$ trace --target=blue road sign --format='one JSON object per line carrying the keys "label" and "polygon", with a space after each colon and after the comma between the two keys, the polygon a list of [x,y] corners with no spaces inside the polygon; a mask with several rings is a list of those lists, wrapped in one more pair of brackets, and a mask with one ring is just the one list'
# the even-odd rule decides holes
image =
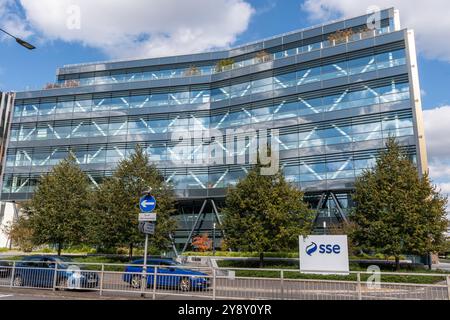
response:
{"label": "blue road sign", "polygon": [[156,207],[156,201],[155,197],[147,195],[147,196],[142,197],[139,204],[141,212],[146,213],[150,213],[154,211]]}

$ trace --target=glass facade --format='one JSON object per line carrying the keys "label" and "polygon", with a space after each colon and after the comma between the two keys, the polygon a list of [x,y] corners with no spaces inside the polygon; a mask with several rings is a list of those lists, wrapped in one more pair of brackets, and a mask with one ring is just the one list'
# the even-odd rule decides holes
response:
{"label": "glass facade", "polygon": [[236,98],[259,93],[270,92],[274,90],[283,89],[336,78],[362,74],[387,68],[392,68],[406,64],[405,49],[401,49],[368,56],[311,68],[302,69],[298,71],[275,76],[207,90],[195,90],[195,87],[190,90],[178,92],[161,92],[138,96],[121,96],[113,98],[108,97],[95,99],[85,100],[59,101],[29,104],[25,102],[23,105],[17,104],[15,108],[14,117],[47,116],[57,114],[64,114],[76,112],[108,111],[115,110],[193,104],[202,104]]}
{"label": "glass facade", "polygon": [[[174,187],[185,212],[198,209],[204,199],[213,199],[219,203],[223,201],[227,187],[235,184],[246,175],[252,163],[227,163],[227,157],[250,159],[256,151],[251,145],[260,138],[262,130],[269,131],[269,140],[279,143],[280,167],[289,181],[306,191],[311,202],[325,217],[335,210],[345,213],[351,205],[350,193],[355,179],[366,169],[371,167],[388,137],[396,137],[414,161],[418,162],[418,138],[414,102],[417,93],[411,78],[411,60],[405,31],[396,26],[392,10],[385,10],[381,29],[371,30],[360,29],[366,17],[355,18],[316,29],[300,31],[232,50],[226,56],[234,61],[223,70],[217,70],[216,65],[224,56],[224,52],[184,57],[183,62],[155,63],[135,68],[135,61],[105,64],[72,66],[59,69],[58,82],[63,83],[72,79],[80,82],[69,88],[18,93],[14,108],[3,177],[2,200],[22,201],[31,196],[41,175],[47,172],[71,151],[94,185],[98,185],[105,176],[111,175],[117,163],[132,152],[137,144],[141,144],[165,177]],[[180,212],[180,238],[187,234],[196,216],[190,213],[189,219]],[[242,137],[236,136],[237,147],[227,139],[226,132],[231,129],[248,133]],[[343,29],[353,30],[344,40],[329,36]],[[189,132],[192,138],[178,143],[172,137]],[[188,146],[190,151],[181,154],[176,150],[179,145]],[[213,208],[208,205],[207,216],[213,222]],[[172,86],[159,80],[177,78]],[[99,67],[109,71],[86,72]],[[200,80],[192,81],[193,76],[206,76]],[[244,68],[264,63],[264,67]],[[101,88],[97,84],[113,84]],[[209,134],[212,130],[216,133],[213,138]]]}
{"label": "glass facade", "polygon": [[[191,64],[187,67],[169,68],[159,68],[147,71],[137,71],[132,69],[126,71],[98,72],[97,75],[89,73],[64,76],[60,76],[58,80],[58,85],[63,85],[71,81],[72,85],[81,86],[121,83],[167,79],[186,77],[211,75],[225,71],[233,70],[245,67],[289,57],[333,46],[339,44],[356,41],[384,34],[389,33],[391,29],[390,25],[386,25],[390,21],[383,21],[382,25],[386,26],[379,29],[361,31],[361,27],[357,28],[344,40],[337,43],[333,40],[313,41],[305,41],[305,45],[292,46],[291,44],[288,49],[274,49],[269,52],[262,50],[259,54],[252,54],[250,58],[239,58],[237,62],[232,61],[229,65],[223,68],[217,68],[218,61],[197,66]],[[323,35],[322,38],[327,38],[327,35]],[[261,56],[261,52],[265,54]]]}

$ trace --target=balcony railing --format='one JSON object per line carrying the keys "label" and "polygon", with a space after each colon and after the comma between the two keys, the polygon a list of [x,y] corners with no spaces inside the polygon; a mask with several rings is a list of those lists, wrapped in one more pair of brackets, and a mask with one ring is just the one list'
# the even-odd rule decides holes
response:
{"label": "balcony railing", "polygon": [[48,83],[44,88],[44,90],[76,87],[94,85],[135,82],[188,77],[202,76],[220,73],[258,64],[270,62],[276,60],[309,52],[323,49],[370,38],[391,32],[390,26],[379,29],[363,29],[359,32],[355,32],[350,29],[345,30],[341,30],[329,36],[327,40],[299,47],[273,53],[269,53],[263,50],[257,53],[254,58],[249,59],[236,62],[232,59],[226,59],[219,61],[216,65],[199,67],[193,65],[187,68],[153,71],[136,73],[120,74],[112,76],[104,76],[61,81],[57,83]]}

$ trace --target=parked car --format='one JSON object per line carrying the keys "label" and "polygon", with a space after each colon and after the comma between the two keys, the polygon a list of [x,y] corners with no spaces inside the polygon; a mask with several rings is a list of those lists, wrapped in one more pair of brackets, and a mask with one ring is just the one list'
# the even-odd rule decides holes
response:
{"label": "parked car", "polygon": [[[182,268],[180,264],[172,260],[162,259],[147,259],[147,277],[146,281],[147,287],[152,287],[154,284],[154,278],[155,266],[157,270],[156,284],[158,287],[178,289],[182,291],[201,290],[205,290],[209,288],[210,282],[207,274],[198,271]],[[140,259],[132,262],[132,265],[126,266],[123,277],[123,281],[127,282],[132,288],[137,289],[141,287],[142,281],[142,275],[144,259]]]}
{"label": "parked car", "polygon": [[[19,287],[23,286],[36,288],[52,288],[54,284],[60,289],[93,289],[98,287],[99,279],[96,272],[83,270],[75,264],[71,264],[71,259],[63,257],[49,256],[28,256],[21,261],[16,263],[16,267],[14,273],[13,285]],[[55,269],[57,273],[55,279]],[[57,268],[54,267],[57,263]]]}
{"label": "parked car", "polygon": [[6,278],[10,277],[12,268],[10,263],[9,263],[5,261],[0,261],[0,278]]}

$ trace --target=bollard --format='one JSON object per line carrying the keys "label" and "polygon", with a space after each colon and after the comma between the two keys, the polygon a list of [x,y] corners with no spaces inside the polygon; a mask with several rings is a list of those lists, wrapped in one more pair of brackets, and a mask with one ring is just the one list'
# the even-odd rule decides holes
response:
{"label": "bollard", "polygon": [[280,283],[281,293],[281,300],[284,300],[284,270],[281,270],[280,273],[280,277],[281,285]]}

